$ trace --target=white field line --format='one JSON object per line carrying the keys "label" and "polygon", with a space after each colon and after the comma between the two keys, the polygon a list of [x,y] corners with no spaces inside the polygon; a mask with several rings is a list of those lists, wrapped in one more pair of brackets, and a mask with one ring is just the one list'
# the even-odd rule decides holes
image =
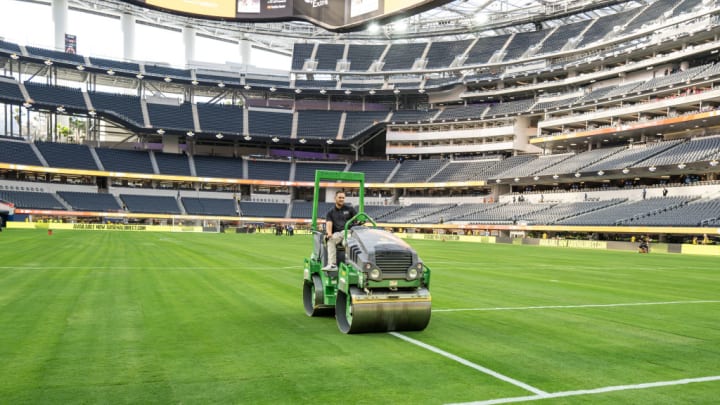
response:
{"label": "white field line", "polygon": [[669,381],[636,384],[632,385],[611,386],[592,389],[569,391],[542,394],[520,397],[514,397],[504,398],[482,401],[462,403],[465,405],[487,405],[513,403],[576,396],[599,394],[611,392],[646,389],[651,388],[707,382],[720,381],[720,376],[709,376],[707,377],[691,378]]}
{"label": "white field line", "polygon": [[537,306],[515,307],[498,307],[476,308],[439,309],[433,309],[432,313],[441,312],[454,312],[477,311],[498,311],[521,310],[554,309],[590,308],[617,307],[640,306],[663,305],[694,304],[720,303],[720,300],[696,300],[692,301],[676,301],[654,302],[623,303],[609,304],[594,304],[572,305],[555,305]]}
{"label": "white field line", "polygon": [[438,354],[452,360],[474,369],[521,388],[540,396],[548,394],[546,392],[522,382],[514,379],[472,362],[433,346],[411,338],[396,332],[389,332],[389,334],[413,344]]}

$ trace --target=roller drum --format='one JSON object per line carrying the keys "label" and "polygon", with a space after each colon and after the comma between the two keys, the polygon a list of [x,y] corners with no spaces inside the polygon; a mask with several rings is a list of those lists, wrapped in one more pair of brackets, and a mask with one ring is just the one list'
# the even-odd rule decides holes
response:
{"label": "roller drum", "polygon": [[424,288],[412,291],[394,292],[390,291],[376,292],[369,294],[353,286],[350,290],[350,301],[345,293],[339,291],[336,303],[336,317],[339,329],[344,333],[359,333],[397,331],[417,331],[425,329],[430,321],[431,311],[430,292]]}

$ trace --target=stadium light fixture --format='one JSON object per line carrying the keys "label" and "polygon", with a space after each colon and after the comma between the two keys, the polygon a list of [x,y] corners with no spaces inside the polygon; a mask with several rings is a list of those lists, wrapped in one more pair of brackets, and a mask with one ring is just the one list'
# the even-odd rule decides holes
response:
{"label": "stadium light fixture", "polygon": [[246,141],[249,141],[253,138],[249,135],[245,135],[244,138]]}
{"label": "stadium light fixture", "polygon": [[221,82],[216,85],[220,88],[224,88],[225,86],[226,85],[222,82]]}
{"label": "stadium light fixture", "polygon": [[408,27],[408,25],[407,21],[403,20],[399,20],[394,24],[393,25],[394,30],[397,32],[403,32],[407,31]]}
{"label": "stadium light fixture", "polygon": [[280,139],[276,136],[272,138],[271,137],[272,142],[276,143],[279,142]]}
{"label": "stadium light fixture", "polygon": [[189,131],[185,134],[189,137],[193,137],[195,135],[193,131]]}
{"label": "stadium light fixture", "polygon": [[167,83],[173,82],[171,81],[173,80],[169,77],[165,77],[163,80]]}
{"label": "stadium light fixture", "polygon": [[298,94],[299,94],[303,91],[301,89],[297,88],[296,90],[295,88],[295,93]]}
{"label": "stadium light fixture", "polygon": [[375,23],[373,23],[368,26],[368,32],[372,34],[376,34],[380,32],[380,28],[379,24]]}
{"label": "stadium light fixture", "polygon": [[648,170],[651,172],[654,172],[658,169],[654,166],[650,166]]}
{"label": "stadium light fixture", "polygon": [[320,94],[324,94],[323,95],[327,93],[326,88],[325,90],[324,88],[320,90]]}
{"label": "stadium light fixture", "polygon": [[64,113],[66,111],[64,107],[62,106],[58,106],[56,109],[57,112]]}
{"label": "stadium light fixture", "polygon": [[627,174],[631,171],[627,168],[623,168],[625,169],[622,169],[622,173],[625,174]]}
{"label": "stadium light fixture", "polygon": [[541,178],[538,176],[534,176],[533,179],[535,181],[537,181]]}
{"label": "stadium light fixture", "polygon": [[326,142],[328,145],[331,145],[335,142],[331,139],[327,139]]}
{"label": "stadium light fixture", "polygon": [[90,110],[88,113],[89,116],[94,117],[97,115],[96,111],[94,110]]}
{"label": "stadium light fixture", "polygon": [[140,73],[138,73],[137,75],[136,73],[136,78],[140,80],[142,80],[144,77],[144,75]]}
{"label": "stadium light fixture", "polygon": [[347,89],[343,92],[347,95],[349,95],[353,92],[349,89]]}
{"label": "stadium light fixture", "polygon": [[115,75],[115,72],[111,69],[110,69],[106,71],[107,74],[111,76]]}
{"label": "stadium light fixture", "polygon": [[393,90],[393,93],[397,95],[398,94],[400,93],[400,90],[397,88]]}
{"label": "stadium light fixture", "polygon": [[555,180],[557,180],[559,177],[559,175],[556,174],[551,177]]}
{"label": "stadium light fixture", "polygon": [[18,60],[20,58],[16,53],[12,53],[10,56],[10,58],[14,60]]}
{"label": "stadium light fixture", "polygon": [[270,92],[275,92],[277,89],[273,86],[272,85],[269,89]]}
{"label": "stadium light fixture", "polygon": [[21,105],[24,105],[22,106],[28,109],[32,107],[32,104],[28,102],[25,102]]}
{"label": "stadium light fixture", "polygon": [[521,180],[517,177],[515,177],[514,180],[515,182],[519,182]]}
{"label": "stadium light fixture", "polygon": [[496,183],[499,184],[503,181],[500,179],[496,179]]}
{"label": "stadium light fixture", "polygon": [[196,80],[192,80],[191,83],[192,85],[196,86],[200,83]]}
{"label": "stadium light fixture", "polygon": [[601,170],[596,173],[600,176],[602,176],[606,173],[602,170]]}
{"label": "stadium light fixture", "polygon": [[161,128],[159,130],[158,128],[156,132],[160,135],[164,135],[165,134],[165,130]]}
{"label": "stadium light fixture", "polygon": [[298,141],[302,144],[304,144],[308,141],[307,140],[303,138]]}
{"label": "stadium light fixture", "polygon": [[376,94],[376,91],[374,89],[370,89],[369,92],[370,95],[372,95]]}
{"label": "stadium light fixture", "polygon": [[244,89],[246,90],[250,90],[252,88],[249,84],[245,84],[247,85],[244,85]]}
{"label": "stadium light fixture", "polygon": [[76,68],[78,71],[84,71],[85,69],[86,68],[82,65],[77,65]]}
{"label": "stadium light fixture", "polygon": [[45,65],[49,66],[53,65],[53,61],[52,61],[48,59],[49,60],[45,60],[44,63]]}
{"label": "stadium light fixture", "polygon": [[218,139],[222,139],[224,137],[222,133],[219,133],[214,136]]}
{"label": "stadium light fixture", "polygon": [[718,160],[714,159],[713,160],[709,162],[710,166],[714,167],[718,165]]}
{"label": "stadium light fixture", "polygon": [[685,163],[681,163],[676,166],[680,169],[682,169],[686,168],[686,164]]}
{"label": "stadium light fixture", "polygon": [[426,90],[424,88],[420,88],[419,90],[418,88],[418,92],[421,94],[425,93]]}
{"label": "stadium light fixture", "polygon": [[581,174],[578,172],[576,172],[574,176],[577,178],[581,177]]}

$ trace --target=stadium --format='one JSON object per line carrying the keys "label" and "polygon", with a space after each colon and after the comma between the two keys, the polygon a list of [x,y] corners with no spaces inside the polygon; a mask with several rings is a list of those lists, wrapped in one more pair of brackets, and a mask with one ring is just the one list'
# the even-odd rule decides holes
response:
{"label": "stadium", "polygon": [[[720,389],[720,314],[716,258],[720,253],[720,90],[720,6],[715,0],[410,0],[215,0],[200,2],[93,0],[0,0],[0,209],[3,249],[0,275],[0,396],[10,403],[89,402],[288,403],[516,403],[713,403]],[[330,319],[309,318],[302,313],[302,264],[312,251],[313,212],[328,213],[339,189],[351,204],[361,204],[377,226],[407,241],[433,271],[432,320],[425,331],[343,335]],[[317,183],[316,172],[362,173],[365,184]],[[280,228],[295,229],[296,236],[274,234]]]}

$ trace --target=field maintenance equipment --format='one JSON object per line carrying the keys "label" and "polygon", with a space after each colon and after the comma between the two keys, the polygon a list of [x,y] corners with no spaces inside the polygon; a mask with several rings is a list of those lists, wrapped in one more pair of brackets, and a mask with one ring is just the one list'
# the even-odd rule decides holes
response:
{"label": "field maintenance equipment", "polygon": [[[355,333],[397,331],[416,331],[425,329],[431,318],[431,299],[429,288],[431,270],[420,260],[414,249],[404,241],[393,234],[377,227],[375,221],[364,212],[364,173],[317,170],[315,176],[312,218],[313,250],[311,257],[304,260],[304,275],[303,298],[306,314],[310,317],[335,315],[338,327],[344,333]],[[324,242],[326,233],[318,229],[318,207],[321,181],[359,182],[357,214],[345,224],[342,247],[338,246],[338,270],[322,270],[328,259]],[[357,225],[369,222],[372,226]]]}

